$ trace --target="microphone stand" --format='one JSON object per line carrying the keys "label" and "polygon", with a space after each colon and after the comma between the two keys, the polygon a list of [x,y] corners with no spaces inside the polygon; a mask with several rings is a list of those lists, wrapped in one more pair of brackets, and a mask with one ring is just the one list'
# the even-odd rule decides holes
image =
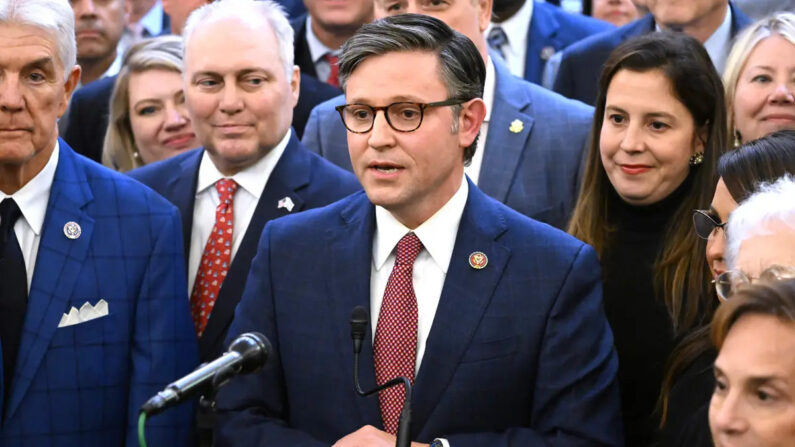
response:
{"label": "microphone stand", "polygon": [[364,308],[358,306],[354,310],[351,322],[351,335],[354,341],[354,368],[353,373],[354,387],[356,392],[359,396],[366,397],[391,387],[403,384],[405,393],[405,397],[399,420],[396,436],[396,447],[410,447],[411,441],[410,433],[411,417],[411,382],[405,377],[397,377],[369,391],[363,391],[360,386],[359,379],[359,358],[362,343],[365,333],[366,324],[369,319],[367,312]]}

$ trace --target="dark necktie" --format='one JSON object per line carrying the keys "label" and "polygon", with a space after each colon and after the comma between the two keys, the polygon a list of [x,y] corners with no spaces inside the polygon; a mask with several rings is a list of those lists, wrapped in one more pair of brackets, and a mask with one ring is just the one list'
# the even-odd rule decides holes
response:
{"label": "dark necktie", "polygon": [[[418,311],[412,276],[414,263],[422,248],[422,244],[414,232],[409,232],[398,242],[396,251],[395,264],[388,280],[380,310],[374,344],[374,357],[376,380],[379,386],[386,382],[399,376],[405,377],[414,382],[417,347]],[[395,434],[397,430],[399,417],[405,398],[405,391],[403,387],[396,386],[379,392],[380,408],[385,429],[388,433]]]}
{"label": "dark necktie", "polygon": [[507,36],[502,28],[498,26],[494,26],[488,33],[487,40],[489,45],[493,50],[497,51],[500,56],[505,59],[503,47],[508,41]]}
{"label": "dark necktie", "polygon": [[5,402],[10,394],[11,386],[25,317],[27,302],[27,275],[24,259],[14,229],[15,222],[22,214],[14,199],[8,198],[0,202],[0,253],[2,257],[0,261],[0,314],[0,340],[2,347],[3,373]]}

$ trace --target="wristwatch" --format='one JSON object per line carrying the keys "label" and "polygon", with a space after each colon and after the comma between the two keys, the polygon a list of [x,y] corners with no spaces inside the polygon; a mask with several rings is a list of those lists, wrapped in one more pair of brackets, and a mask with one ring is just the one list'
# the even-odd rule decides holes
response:
{"label": "wristwatch", "polygon": [[431,442],[430,447],[444,447],[444,446],[441,440],[437,438],[438,439],[434,439],[432,443]]}

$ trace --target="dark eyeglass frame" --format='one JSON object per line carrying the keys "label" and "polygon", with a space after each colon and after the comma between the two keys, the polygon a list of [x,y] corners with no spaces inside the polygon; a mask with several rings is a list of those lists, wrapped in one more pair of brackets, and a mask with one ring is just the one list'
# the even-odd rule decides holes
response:
{"label": "dark eyeglass frame", "polygon": [[[717,222],[708,210],[694,210],[692,218],[694,227],[696,234],[699,238],[707,240],[715,230],[717,227],[725,231],[725,227],[728,222]],[[708,233],[703,234],[699,231],[700,227],[698,220],[702,218],[702,217],[707,219],[711,223],[712,227]]]}
{"label": "dark eyeglass frame", "polygon": [[[425,109],[429,107],[437,107],[459,105],[470,100],[451,98],[442,101],[427,103],[420,103],[408,101],[403,101],[395,102],[385,106],[376,107],[365,104],[357,103],[345,104],[335,107],[346,129],[352,133],[363,134],[371,131],[374,126],[377,112],[382,111],[387,122],[392,129],[398,132],[407,133],[417,130],[423,122]],[[388,109],[392,106],[406,104],[418,106],[420,111],[420,117],[417,126],[410,130],[405,130],[397,129],[392,123],[389,117]],[[368,107],[372,112],[372,118],[370,126],[366,130],[358,131],[350,129],[345,121],[344,114],[345,108],[351,106]]]}

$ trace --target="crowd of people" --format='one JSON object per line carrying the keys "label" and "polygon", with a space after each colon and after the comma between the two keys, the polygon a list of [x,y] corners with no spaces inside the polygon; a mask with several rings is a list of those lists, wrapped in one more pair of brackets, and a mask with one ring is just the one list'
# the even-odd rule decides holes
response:
{"label": "crowd of people", "polygon": [[[525,0],[0,0],[0,446],[170,445],[175,446],[391,446],[407,435],[413,447],[525,446],[795,446],[795,56],[795,4],[790,0],[583,0],[579,2]],[[147,419],[138,419],[142,403],[175,380],[224,354],[232,341],[247,331],[264,334],[272,345],[265,366],[212,391]],[[364,307],[367,323],[354,361],[350,312]],[[401,376],[410,384],[361,398],[356,389],[373,389]],[[409,401],[414,418],[403,434],[401,413]]]}

